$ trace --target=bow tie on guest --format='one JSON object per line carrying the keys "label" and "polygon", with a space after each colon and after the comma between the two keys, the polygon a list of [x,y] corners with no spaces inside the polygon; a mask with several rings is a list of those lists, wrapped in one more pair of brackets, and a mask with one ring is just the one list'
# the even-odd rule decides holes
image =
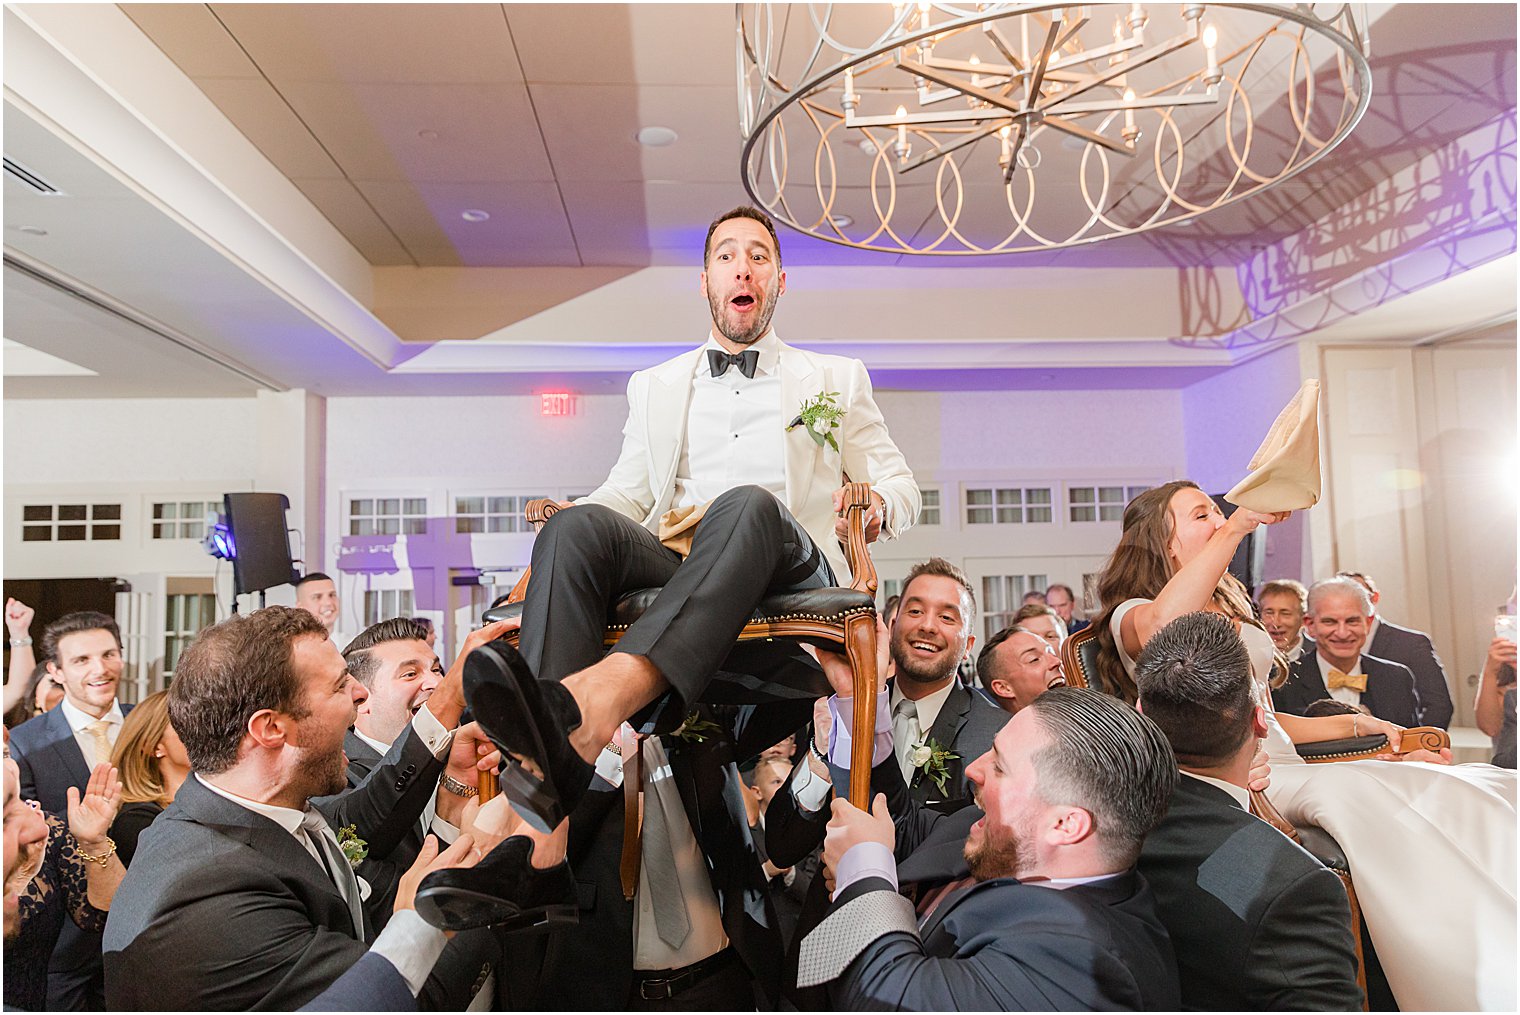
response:
{"label": "bow tie on guest", "polygon": [[736,366],[746,378],[753,378],[757,367],[759,354],[758,350],[748,349],[740,353],[732,354],[716,349],[708,349],[707,353],[712,377],[722,376],[730,366]]}
{"label": "bow tie on guest", "polygon": [[1345,688],[1351,689],[1359,693],[1365,693],[1367,685],[1367,676],[1363,674],[1350,675],[1332,668],[1327,676],[1327,689],[1332,690]]}

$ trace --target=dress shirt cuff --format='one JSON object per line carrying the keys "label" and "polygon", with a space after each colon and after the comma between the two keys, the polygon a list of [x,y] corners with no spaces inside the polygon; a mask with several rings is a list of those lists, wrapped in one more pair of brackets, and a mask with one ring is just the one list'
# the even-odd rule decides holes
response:
{"label": "dress shirt cuff", "polygon": [[813,772],[810,766],[805,760],[793,774],[791,781],[791,793],[799,811],[809,816],[815,815],[822,810],[832,787],[830,783]]}
{"label": "dress shirt cuff", "polygon": [[[848,770],[851,765],[853,698],[841,699],[835,694],[828,699],[832,719],[831,730],[831,741],[828,755],[831,763],[837,768]],[[878,765],[893,755],[892,726],[888,703],[889,695],[878,692],[876,699],[875,735],[873,745],[872,767]]]}
{"label": "dress shirt cuff", "polygon": [[420,992],[446,944],[447,938],[444,932],[428,924],[413,910],[404,910],[394,914],[370,949],[392,963],[400,973],[414,996]]}
{"label": "dress shirt cuff", "polygon": [[620,788],[623,780],[621,756],[604,747],[599,753],[594,766],[595,773],[615,788]]}
{"label": "dress shirt cuff", "polygon": [[430,825],[430,832],[438,837],[443,845],[441,849],[453,844],[461,833],[461,829],[435,814]]}
{"label": "dress shirt cuff", "polygon": [[836,887],[830,899],[837,899],[842,892],[851,885],[865,878],[878,877],[888,881],[896,892],[899,886],[895,862],[892,851],[886,844],[874,841],[862,841],[849,848],[841,858],[836,873]]}
{"label": "dress shirt cuff", "polygon": [[445,729],[440,721],[433,714],[430,709],[424,706],[417,711],[412,723],[413,728],[436,759],[442,760],[446,758],[453,739],[453,731]]}

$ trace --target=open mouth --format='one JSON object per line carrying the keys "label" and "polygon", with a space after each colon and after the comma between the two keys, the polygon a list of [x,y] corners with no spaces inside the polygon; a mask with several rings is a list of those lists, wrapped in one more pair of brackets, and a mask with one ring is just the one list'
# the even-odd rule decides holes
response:
{"label": "open mouth", "polygon": [[930,655],[937,654],[942,648],[931,643],[920,641],[913,641],[909,643],[911,648],[917,652],[926,655]]}
{"label": "open mouth", "polygon": [[1047,685],[1047,690],[1058,687],[1063,687],[1067,685],[1067,683],[1063,675],[1056,675]]}
{"label": "open mouth", "polygon": [[755,300],[753,296],[746,294],[741,294],[731,299],[730,304],[736,308],[742,310],[748,310],[754,306]]}

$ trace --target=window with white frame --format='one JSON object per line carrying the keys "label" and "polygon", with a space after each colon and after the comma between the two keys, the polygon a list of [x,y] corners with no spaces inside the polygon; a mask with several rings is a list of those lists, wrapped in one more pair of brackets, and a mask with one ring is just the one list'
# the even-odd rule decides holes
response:
{"label": "window with white frame", "polygon": [[1153,487],[1146,485],[1129,486],[1115,485],[1111,486],[1090,486],[1068,487],[1069,520],[1073,522],[1122,521],[1124,509],[1130,500]]}
{"label": "window with white frame", "polygon": [[1023,597],[1030,592],[1043,592],[1049,583],[1048,575],[1043,574],[1011,575],[983,576],[980,601],[984,627],[984,638],[988,639],[1013,622],[1013,618],[1023,604]]}
{"label": "window with white frame", "polygon": [[1038,524],[1052,522],[1052,490],[1047,487],[1028,488],[1016,487],[969,488],[965,491],[967,524]]}
{"label": "window with white frame", "polygon": [[883,620],[887,602],[896,597],[900,596],[903,583],[902,579],[880,579],[878,593],[879,609],[883,611]]}
{"label": "window with white frame", "polygon": [[29,504],[23,505],[22,526],[22,541],[78,541],[121,540],[121,504]]}
{"label": "window with white frame", "polygon": [[202,540],[205,535],[205,520],[208,513],[219,512],[222,506],[220,501],[173,501],[152,503],[152,538],[156,540],[181,539]]}
{"label": "window with white frame", "polygon": [[941,525],[941,491],[937,488],[921,488],[921,508],[916,525]]}
{"label": "window with white frame", "polygon": [[509,533],[532,532],[532,526],[525,518],[527,504],[538,496],[492,495],[465,495],[454,498],[456,533]]}
{"label": "window with white frame", "polygon": [[383,620],[399,617],[410,617],[414,615],[413,604],[413,591],[409,589],[373,589],[364,591],[363,600],[364,624],[366,628]]}
{"label": "window with white frame", "polygon": [[348,535],[355,536],[374,535],[425,534],[427,525],[427,501],[425,497],[391,497],[387,498],[355,498],[349,500],[348,523]]}
{"label": "window with white frame", "polygon": [[165,676],[171,676],[177,667],[177,661],[183,651],[201,630],[215,622],[216,599],[214,593],[196,593],[192,594],[169,594],[166,599],[166,611],[164,665]]}

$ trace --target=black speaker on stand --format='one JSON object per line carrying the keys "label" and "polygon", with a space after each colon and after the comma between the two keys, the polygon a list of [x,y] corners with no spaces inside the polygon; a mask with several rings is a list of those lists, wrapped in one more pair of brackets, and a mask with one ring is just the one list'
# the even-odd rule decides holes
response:
{"label": "black speaker on stand", "polygon": [[268,588],[293,583],[298,577],[293,568],[286,517],[290,502],[285,495],[277,493],[226,493],[224,497],[224,507],[233,549],[234,590],[233,613],[237,612],[236,596],[259,591],[261,609],[265,604],[265,593]]}

